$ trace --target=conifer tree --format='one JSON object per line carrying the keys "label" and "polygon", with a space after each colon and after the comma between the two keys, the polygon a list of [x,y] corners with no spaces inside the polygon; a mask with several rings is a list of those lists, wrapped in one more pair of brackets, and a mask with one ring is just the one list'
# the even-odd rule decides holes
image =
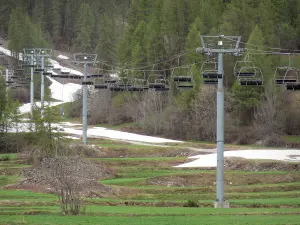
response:
{"label": "conifer tree", "polygon": [[198,53],[196,53],[196,48],[201,47],[201,45],[200,36],[201,32],[198,27],[202,25],[199,25],[200,21],[199,19],[196,19],[195,23],[193,23],[190,29],[188,34],[187,39],[185,46],[185,50],[188,51],[193,51],[189,53],[188,53],[186,57],[186,62],[190,64],[197,62],[202,60],[201,55]]}
{"label": "conifer tree", "polygon": [[99,33],[99,37],[96,49],[97,54],[98,52],[98,57],[102,60],[104,60],[111,64],[113,64],[116,60],[116,36],[114,28],[114,21],[109,17],[107,13],[105,13],[100,24]]}
{"label": "conifer tree", "polygon": [[94,24],[92,11],[89,5],[90,4],[82,3],[79,10],[79,14],[76,25],[77,31],[77,39],[76,39],[78,46],[82,47],[83,51],[87,52],[91,51],[92,45],[92,36]]}
{"label": "conifer tree", "polygon": [[146,39],[146,45],[147,59],[149,63],[153,63],[163,58],[164,52],[164,45],[163,40],[160,23],[156,17],[153,17],[149,23],[147,28]]}

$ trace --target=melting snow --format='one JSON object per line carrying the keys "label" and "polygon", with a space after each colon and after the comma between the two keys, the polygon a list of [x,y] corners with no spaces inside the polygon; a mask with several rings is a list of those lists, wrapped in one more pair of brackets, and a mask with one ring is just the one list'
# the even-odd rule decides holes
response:
{"label": "melting snow", "polygon": [[46,77],[53,83],[50,86],[50,87],[52,98],[59,100],[63,102],[72,102],[74,93],[81,89],[82,86],[80,84],[68,83],[63,85],[50,77]]}
{"label": "melting snow", "polygon": [[[22,114],[23,114],[31,112],[31,103],[28,103],[23,105],[19,108],[21,113]],[[61,104],[64,102],[52,102],[51,101],[50,106],[56,106]],[[41,102],[35,102],[35,104],[39,107],[41,106]],[[47,106],[49,105],[49,102],[44,102],[44,105]]]}
{"label": "melting snow", "polygon": [[[149,143],[183,143],[180,141],[173,140],[162,138],[149,136],[136,134],[133,133],[123,132],[115,130],[111,130],[101,127],[92,127],[94,128],[89,128],[87,132],[88,137],[93,138],[98,137],[108,138],[117,140],[132,141],[142,142]],[[64,127],[64,132],[67,133],[77,135],[82,135],[82,130],[80,130],[68,127]]]}
{"label": "melting snow", "polygon": [[[295,162],[300,162],[300,150],[289,149],[275,150],[262,150],[258,149],[256,150],[245,150],[229,151],[225,151],[224,153],[224,157],[239,157],[247,159],[254,159],[271,160],[275,160]],[[188,158],[194,159],[196,158],[197,160],[176,166],[177,167],[216,167],[217,165],[217,154],[215,153],[213,154],[203,155],[199,155],[190,157]]]}
{"label": "melting snow", "polygon": [[79,71],[75,70],[62,66],[56,61],[52,59],[49,59],[49,60],[53,67],[53,69],[61,69],[62,71],[66,71],[71,73],[72,74],[76,75],[83,76],[83,73]]}
{"label": "melting snow", "polygon": [[68,60],[69,58],[69,57],[62,55],[58,55],[57,58]]}

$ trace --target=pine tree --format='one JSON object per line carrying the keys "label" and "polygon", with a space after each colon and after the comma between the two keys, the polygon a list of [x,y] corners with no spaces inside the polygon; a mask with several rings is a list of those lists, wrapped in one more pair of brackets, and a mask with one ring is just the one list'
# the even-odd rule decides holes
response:
{"label": "pine tree", "polygon": [[91,9],[89,5],[85,3],[82,3],[79,10],[79,14],[76,25],[77,29],[77,42],[78,46],[82,47],[83,51],[87,52],[91,51],[92,45],[92,34],[94,25],[93,20],[93,15]]}
{"label": "pine tree", "polygon": [[163,38],[162,35],[160,23],[156,17],[153,17],[149,23],[147,28],[146,39],[146,44],[147,60],[149,63],[153,63],[163,58],[164,52]]}
{"label": "pine tree", "polygon": [[115,26],[113,20],[109,17],[107,13],[105,13],[100,24],[102,25],[99,29],[99,39],[97,45],[96,52],[98,53],[98,57],[102,60],[107,61],[109,64],[113,64],[116,60],[116,36],[114,28]]}
{"label": "pine tree", "polygon": [[[255,10],[252,6],[247,3],[247,0],[232,0],[228,5],[222,17],[222,24],[220,25],[220,29],[221,33],[226,34],[241,36],[246,39],[250,34],[252,30],[255,25],[255,17],[256,15]],[[213,27],[211,27],[208,31],[212,28]],[[215,14],[210,14],[213,15]]]}
{"label": "pine tree", "polygon": [[12,51],[12,55],[17,58],[19,58],[19,53],[21,52],[22,48],[22,27],[19,18],[20,16],[18,15],[22,12],[21,11],[19,8],[13,10],[10,16],[9,25],[9,30],[8,37],[10,41],[8,46],[11,51]]}
{"label": "pine tree", "polygon": [[[262,31],[261,30],[258,25],[256,25],[251,34],[248,40],[247,44],[247,48],[249,48],[249,53],[259,51],[263,51],[270,50],[265,47],[265,38]],[[265,82],[266,83],[268,83],[268,80],[272,78],[273,72],[273,64],[272,59],[270,56],[264,55],[252,55],[251,58],[253,61],[256,67],[260,68],[262,71]]]}
{"label": "pine tree", "polygon": [[201,47],[201,43],[200,38],[201,31],[198,29],[200,21],[198,18],[197,18],[195,22],[191,27],[188,34],[187,39],[185,46],[186,51],[193,51],[187,55],[186,58],[186,62],[190,64],[199,61],[203,60],[202,59],[201,55],[198,53],[196,53],[196,48]]}
{"label": "pine tree", "polygon": [[61,11],[61,7],[62,5],[60,0],[53,0],[52,2],[51,9],[52,7],[52,12],[51,17],[52,15],[51,24],[51,34],[55,43],[59,41],[60,41],[61,35],[62,24]]}

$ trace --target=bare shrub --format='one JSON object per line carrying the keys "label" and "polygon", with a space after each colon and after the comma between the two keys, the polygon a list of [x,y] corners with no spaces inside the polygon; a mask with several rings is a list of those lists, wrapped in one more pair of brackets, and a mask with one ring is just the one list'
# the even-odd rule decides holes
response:
{"label": "bare shrub", "polygon": [[150,90],[144,94],[142,98],[142,101],[139,103],[138,108],[139,111],[137,113],[141,116],[140,121],[141,123],[144,127],[145,131],[150,133],[153,134],[159,134],[163,132],[164,128],[164,124],[165,118],[163,117],[163,113],[168,100],[168,94],[166,93],[161,92],[157,92],[153,90]]}
{"label": "bare shrub", "polygon": [[284,106],[284,107],[288,107],[288,111],[286,125],[286,133],[290,135],[299,135],[300,131],[300,96],[298,92],[290,92],[284,96],[285,100],[289,103],[285,103]]}
{"label": "bare shrub", "polygon": [[88,188],[99,186],[98,180],[106,175],[105,174],[104,169],[95,165],[89,161],[83,159],[78,156],[66,156],[62,157],[47,157],[42,159],[39,165],[35,166],[35,167],[24,172],[26,177],[28,177],[33,181],[40,184],[44,185],[48,185],[55,190],[55,192],[59,199],[62,213],[66,215],[68,214],[77,215],[79,214],[83,203],[82,200],[82,193],[86,187],[90,187]]}
{"label": "bare shrub", "polygon": [[258,107],[254,114],[254,125],[255,131],[258,135],[263,136],[267,136],[277,134],[277,135],[284,134],[288,117],[289,111],[289,107],[288,103],[285,99],[286,95],[275,90],[276,89],[267,88],[262,98],[261,103]]}
{"label": "bare shrub", "polygon": [[79,90],[73,94],[73,100],[75,100],[70,103],[71,104],[70,115],[72,117],[80,117],[82,114],[82,91],[81,89]]}
{"label": "bare shrub", "polygon": [[88,123],[90,124],[94,124],[105,123],[108,121],[108,117],[110,113],[111,109],[111,101],[112,101],[111,97],[111,93],[106,90],[99,90],[99,91],[92,93],[90,97],[89,96],[88,108],[89,114]]}

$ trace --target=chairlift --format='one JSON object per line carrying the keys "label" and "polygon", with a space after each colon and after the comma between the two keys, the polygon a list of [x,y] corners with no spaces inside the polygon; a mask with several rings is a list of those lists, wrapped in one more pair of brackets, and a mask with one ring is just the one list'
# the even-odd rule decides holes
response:
{"label": "chairlift", "polygon": [[153,74],[148,77],[148,81],[147,81],[149,89],[152,89],[156,91],[169,91],[170,89],[168,83],[168,81],[166,77],[166,74]]}
{"label": "chairlift", "polygon": [[100,78],[104,76],[103,74],[91,74],[93,75],[89,75],[86,77],[91,78]]}
{"label": "chairlift", "polygon": [[50,72],[43,72],[43,75],[47,76],[51,76],[53,74]]}
{"label": "chairlift", "polygon": [[250,60],[250,54],[248,53],[245,57],[245,59],[240,61],[238,61],[235,63],[234,70],[234,75],[238,77],[255,77],[257,72],[256,67],[253,61]]}
{"label": "chairlift", "polygon": [[103,76],[99,78],[96,78],[94,81],[94,88],[97,89],[108,89],[109,85],[113,83],[111,83],[109,82],[111,78],[107,78],[107,76]]}
{"label": "chairlift", "polygon": [[69,75],[71,73],[68,71],[61,71],[61,74],[64,75]]}
{"label": "chairlift", "polygon": [[252,76],[239,76],[238,79],[240,85],[243,86],[262,86],[263,84],[263,75],[261,69],[257,67],[253,67],[255,68],[252,68],[254,72],[252,72],[256,75]]}
{"label": "chairlift", "polygon": [[38,72],[36,73],[40,72],[44,72],[45,70],[41,68],[35,68],[34,72]]}
{"label": "chairlift", "polygon": [[[289,64],[286,66],[281,66],[277,67],[274,73],[274,80],[276,85],[281,85],[294,84],[299,82],[299,69],[298,69],[292,65],[294,64],[293,61],[294,55],[289,54]],[[293,85],[288,85],[289,87],[293,87]],[[291,90],[290,88],[289,90]]]}
{"label": "chairlift", "polygon": [[34,68],[36,66],[29,64],[23,64],[22,67],[25,68]]}
{"label": "chairlift", "polygon": [[218,84],[218,79],[221,78],[222,78],[222,74],[219,74],[218,69],[218,62],[217,62],[213,59],[214,60],[210,60],[203,62],[203,63],[201,67],[202,76],[203,84],[211,85],[214,84]]}
{"label": "chairlift", "polygon": [[241,61],[237,61],[235,64],[234,69],[234,75],[237,77],[239,85],[244,86],[262,86],[263,84],[263,75],[262,71],[259,67],[255,66],[254,62],[249,59],[250,55],[249,52],[245,57],[245,59]]}
{"label": "chairlift", "polygon": [[300,89],[300,83],[298,82],[296,83],[286,83],[286,89],[288,90],[299,91]]}
{"label": "chairlift", "polygon": [[82,85],[94,85],[94,82],[92,81],[82,81]]}
{"label": "chairlift", "polygon": [[[177,89],[182,91],[185,90],[190,90],[194,88],[194,82],[192,72],[189,66],[186,66],[182,67],[178,67],[173,69],[172,74],[172,79],[175,83],[176,81],[176,87]],[[182,72],[182,70],[184,70],[187,72]],[[175,75],[178,73],[180,73],[180,75]]]}
{"label": "chairlift", "polygon": [[134,92],[140,92],[145,91],[149,89],[148,85],[147,84],[146,75],[145,71],[143,77],[136,77],[133,71],[132,72],[130,77],[129,77],[131,85],[132,86],[127,87],[127,91]]}

